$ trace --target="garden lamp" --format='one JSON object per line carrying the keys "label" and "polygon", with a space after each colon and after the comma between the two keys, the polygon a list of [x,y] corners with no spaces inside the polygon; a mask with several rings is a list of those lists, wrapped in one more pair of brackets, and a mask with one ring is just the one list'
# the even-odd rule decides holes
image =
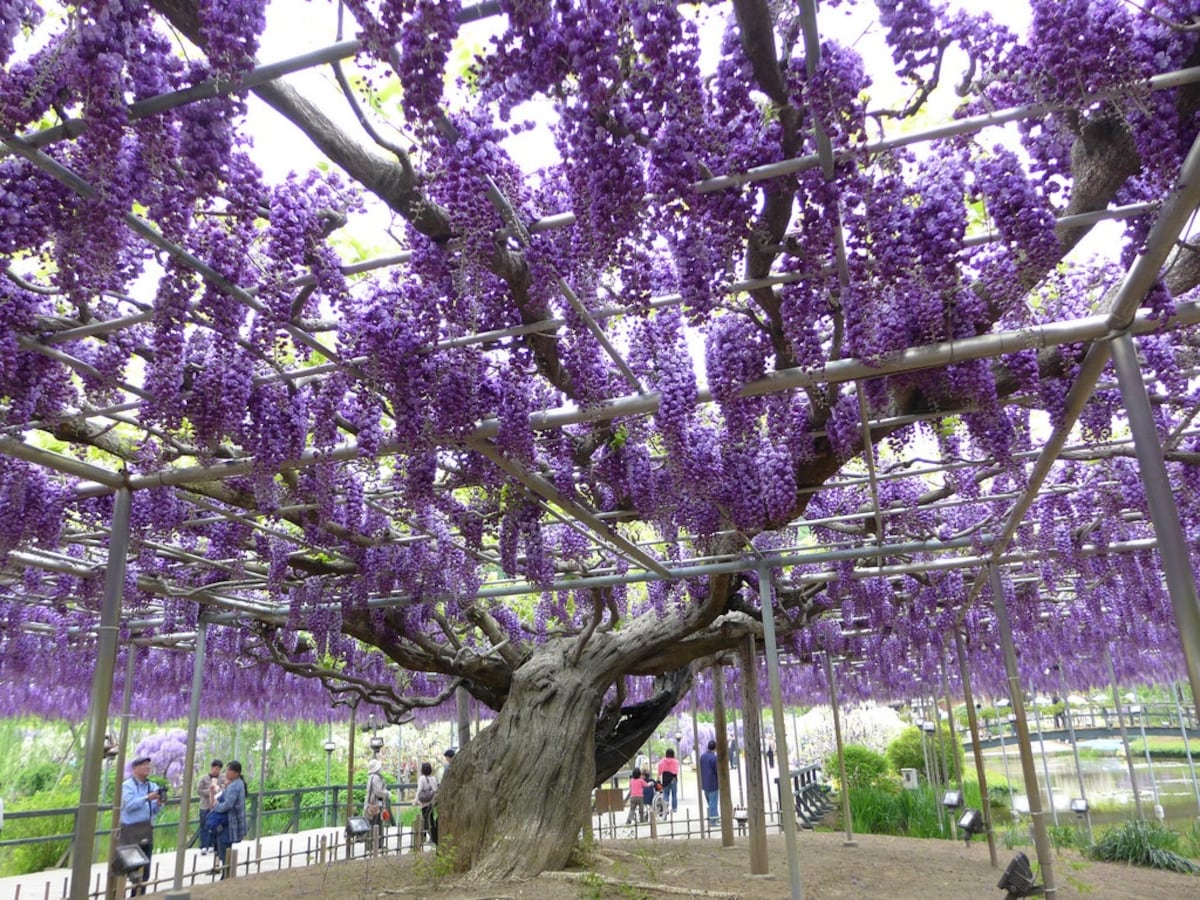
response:
{"label": "garden lamp", "polygon": [[963,811],[962,816],[958,819],[957,827],[963,831],[964,839],[964,843],[970,843],[971,839],[977,834],[982,833],[985,829],[985,824],[981,811],[972,808],[968,808]]}

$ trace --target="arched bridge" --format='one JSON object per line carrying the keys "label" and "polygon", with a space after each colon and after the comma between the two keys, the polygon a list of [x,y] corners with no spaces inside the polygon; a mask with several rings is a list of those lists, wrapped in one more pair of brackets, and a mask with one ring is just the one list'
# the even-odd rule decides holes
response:
{"label": "arched bridge", "polygon": [[[1065,713],[1041,716],[1039,729],[1038,717],[1028,712],[1027,717],[1031,739],[1070,742],[1073,728],[1074,736],[1077,741],[1100,739],[1119,739],[1120,733],[1117,715],[1113,709],[1101,707],[1096,709],[1070,710],[1069,719]],[[1195,708],[1184,708],[1181,728],[1179,712],[1174,705],[1152,706],[1122,708],[1122,715],[1130,741],[1151,736],[1182,738],[1185,733],[1190,741],[1200,741],[1200,724],[1197,720]],[[999,748],[1002,744],[1014,744],[1017,738],[1012,721],[994,722],[980,723],[980,746],[984,749]],[[965,733],[963,743],[965,749],[969,751],[973,745],[969,733]]]}

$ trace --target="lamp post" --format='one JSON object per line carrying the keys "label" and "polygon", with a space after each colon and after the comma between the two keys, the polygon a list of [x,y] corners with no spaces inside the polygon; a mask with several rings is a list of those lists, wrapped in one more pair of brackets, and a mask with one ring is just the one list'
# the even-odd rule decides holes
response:
{"label": "lamp post", "polygon": [[324,742],[323,747],[327,755],[326,772],[326,788],[323,814],[324,827],[329,828],[329,823],[331,776],[331,760],[332,754],[336,747],[331,737]]}
{"label": "lamp post", "polygon": [[372,736],[369,742],[369,745],[372,751],[373,757],[377,758],[380,751],[384,744],[384,740],[378,734],[379,723],[374,713],[368,715],[368,723],[367,728],[372,732]]}

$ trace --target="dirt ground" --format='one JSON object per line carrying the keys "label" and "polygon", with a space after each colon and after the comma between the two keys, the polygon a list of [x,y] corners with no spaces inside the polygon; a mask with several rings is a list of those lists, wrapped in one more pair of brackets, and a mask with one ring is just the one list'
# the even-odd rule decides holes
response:
{"label": "dirt ground", "polygon": [[[317,897],[441,900],[580,900],[671,900],[682,897],[764,900],[790,897],[790,883],[783,835],[768,836],[769,875],[751,877],[747,837],[737,837],[734,848],[723,849],[719,840],[614,841],[598,845],[589,868],[483,885],[454,876],[438,875],[431,855],[388,856],[264,874],[191,889],[197,900]],[[799,836],[801,883],[805,900],[836,898],[897,898],[901,900],[1004,898],[996,886],[1002,871],[1016,852],[999,848],[1000,869],[991,869],[986,843],[861,835],[855,848],[843,846],[843,833],[805,832]],[[1087,897],[1097,900],[1181,900],[1200,897],[1200,877],[1086,860],[1073,851],[1063,851],[1054,858],[1058,898]]]}

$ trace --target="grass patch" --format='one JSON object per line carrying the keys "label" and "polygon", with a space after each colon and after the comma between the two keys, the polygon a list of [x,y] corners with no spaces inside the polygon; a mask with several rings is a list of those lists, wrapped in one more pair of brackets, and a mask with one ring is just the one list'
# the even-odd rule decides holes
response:
{"label": "grass patch", "polygon": [[413,864],[412,871],[417,877],[427,880],[439,880],[457,874],[456,859],[457,854],[451,838],[444,835],[439,842],[435,852],[422,854]]}
{"label": "grass patch", "polygon": [[1181,854],[1182,838],[1178,833],[1155,823],[1137,820],[1125,822],[1108,830],[1087,852],[1088,857],[1101,861],[1127,863],[1188,874],[1200,873],[1200,867]]}

